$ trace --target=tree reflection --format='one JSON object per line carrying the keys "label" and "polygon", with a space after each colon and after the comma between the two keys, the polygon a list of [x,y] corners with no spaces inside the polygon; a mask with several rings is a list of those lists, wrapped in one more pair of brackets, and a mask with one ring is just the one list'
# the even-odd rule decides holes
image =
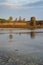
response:
{"label": "tree reflection", "polygon": [[10,30],[9,37],[10,40],[14,39],[13,38],[13,32],[14,31]]}
{"label": "tree reflection", "polygon": [[18,35],[25,34],[30,34],[31,39],[32,38],[35,38],[35,31],[33,30],[30,31],[32,32],[14,32],[11,30],[10,29],[9,38],[11,41],[13,38],[13,34],[20,34]]}

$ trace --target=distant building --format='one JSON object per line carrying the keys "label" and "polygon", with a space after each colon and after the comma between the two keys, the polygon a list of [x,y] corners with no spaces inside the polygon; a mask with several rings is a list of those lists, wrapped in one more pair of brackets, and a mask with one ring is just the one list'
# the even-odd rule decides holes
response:
{"label": "distant building", "polygon": [[19,21],[21,21],[21,16],[19,16]]}
{"label": "distant building", "polygon": [[26,21],[24,17],[24,19],[21,18],[21,16],[19,16],[19,20],[17,20],[17,17],[14,21],[11,15],[9,18],[9,20],[4,19],[0,19],[0,27],[7,27],[5,28],[9,27],[18,28],[23,28],[34,29],[39,28],[43,28],[43,20],[36,20],[36,18],[34,17],[30,17],[32,18],[28,21]]}
{"label": "distant building", "polygon": [[17,18],[14,20],[17,21]]}
{"label": "distant building", "polygon": [[23,18],[23,21],[25,21],[25,18]]}

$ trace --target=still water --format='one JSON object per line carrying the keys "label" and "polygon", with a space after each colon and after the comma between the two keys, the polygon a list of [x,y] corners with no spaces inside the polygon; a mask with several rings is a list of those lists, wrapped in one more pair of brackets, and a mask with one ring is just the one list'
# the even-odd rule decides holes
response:
{"label": "still water", "polygon": [[19,53],[29,54],[38,55],[43,55],[43,29],[33,30],[26,30],[20,29],[22,30],[18,29],[0,29],[0,51],[9,51],[14,52],[15,51]]}

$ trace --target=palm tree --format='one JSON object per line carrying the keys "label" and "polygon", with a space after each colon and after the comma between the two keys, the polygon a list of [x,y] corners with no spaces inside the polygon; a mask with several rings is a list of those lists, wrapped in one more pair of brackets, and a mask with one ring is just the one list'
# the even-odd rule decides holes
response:
{"label": "palm tree", "polygon": [[13,19],[13,17],[11,15],[8,20],[9,20],[10,23]]}

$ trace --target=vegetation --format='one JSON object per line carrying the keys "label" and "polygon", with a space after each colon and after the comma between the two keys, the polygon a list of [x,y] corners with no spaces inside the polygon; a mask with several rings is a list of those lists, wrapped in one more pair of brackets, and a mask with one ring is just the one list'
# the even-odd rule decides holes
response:
{"label": "vegetation", "polygon": [[13,17],[11,15],[8,20],[11,21],[13,20]]}

